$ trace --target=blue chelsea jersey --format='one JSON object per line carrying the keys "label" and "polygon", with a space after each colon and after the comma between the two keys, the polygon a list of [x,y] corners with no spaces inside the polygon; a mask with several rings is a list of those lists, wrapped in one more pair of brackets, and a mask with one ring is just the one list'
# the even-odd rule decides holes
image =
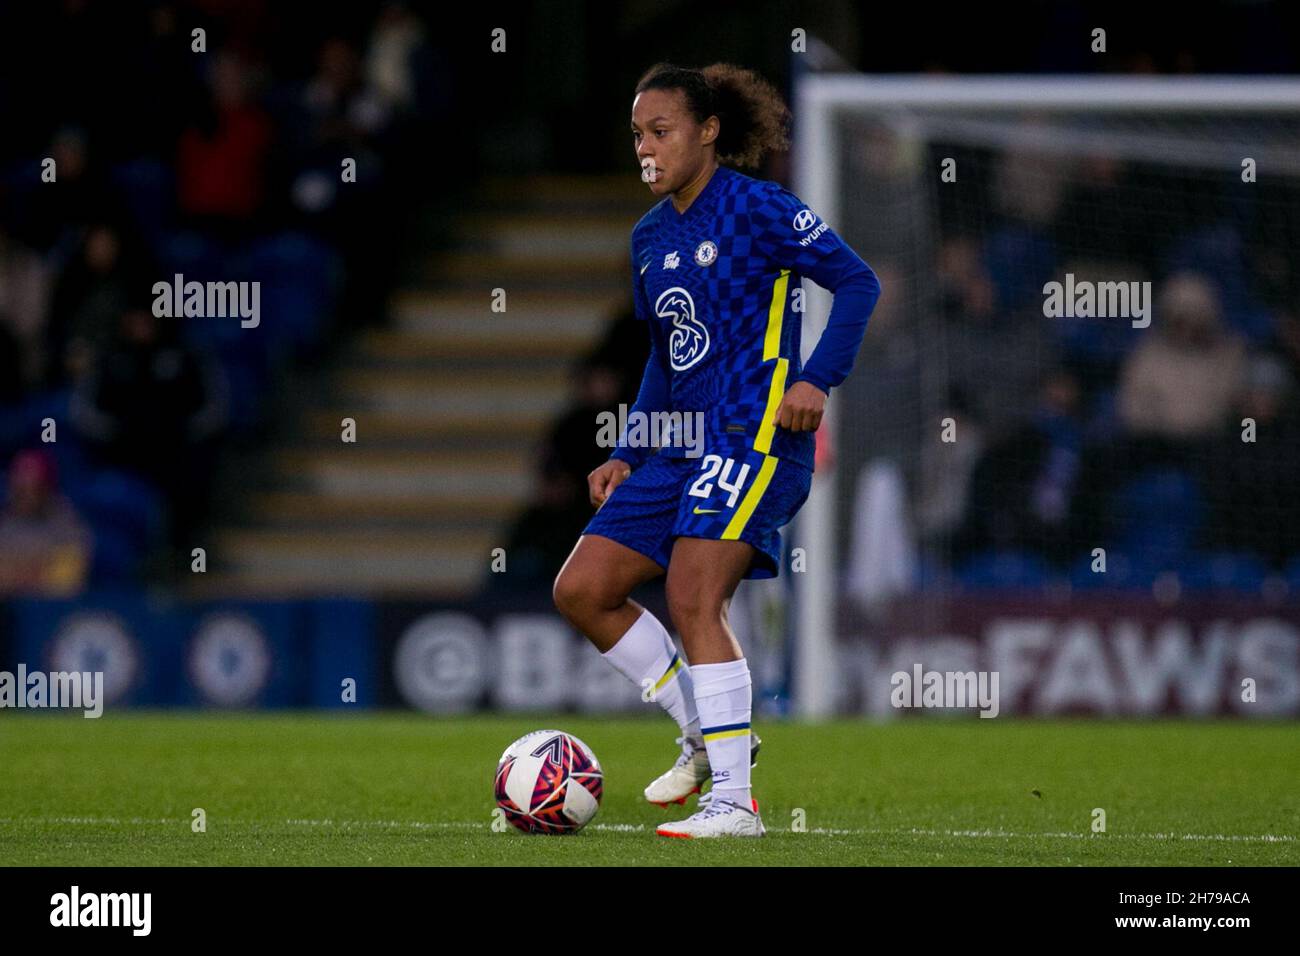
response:
{"label": "blue chelsea jersey", "polygon": [[[670,411],[704,412],[706,451],[749,448],[813,468],[814,432],[793,432],[772,424],[784,392],[801,373],[802,275],[832,289],[835,277],[862,262],[820,218],[785,187],[720,166],[683,215],[665,197],[636,224],[632,239],[635,315],[647,321],[670,386]],[[683,458],[688,450],[679,443],[665,447],[660,454]]]}

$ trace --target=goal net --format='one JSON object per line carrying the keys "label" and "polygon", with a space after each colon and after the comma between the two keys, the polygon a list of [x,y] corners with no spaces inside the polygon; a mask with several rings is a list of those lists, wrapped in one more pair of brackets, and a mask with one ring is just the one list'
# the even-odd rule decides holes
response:
{"label": "goal net", "polygon": [[[798,712],[815,717],[861,703],[844,683],[843,639],[894,624],[899,606],[916,633],[943,631],[955,602],[996,594],[1023,602],[1060,602],[1120,594],[1164,607],[1213,593],[1266,605],[1300,589],[1300,507],[1294,502],[1300,439],[1293,425],[1300,341],[1300,82],[1263,78],[879,78],[840,74],[803,76],[796,90],[795,191],[878,271],[884,290],[853,373],[832,398],[825,427],[834,464],[820,470],[790,538],[807,556],[794,586],[794,698]],[[804,356],[814,347],[829,310],[830,295],[807,281]]]}

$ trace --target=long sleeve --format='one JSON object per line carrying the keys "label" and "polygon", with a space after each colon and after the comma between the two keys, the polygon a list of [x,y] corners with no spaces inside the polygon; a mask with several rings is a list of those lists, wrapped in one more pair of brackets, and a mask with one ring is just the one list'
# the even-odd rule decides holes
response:
{"label": "long sleeve", "polygon": [[832,306],[825,327],[815,348],[795,381],[807,381],[826,392],[842,383],[851,371],[863,339],[869,318],[881,294],[881,287],[875,272],[850,249],[844,247],[821,261],[806,275],[833,294]]}
{"label": "long sleeve", "polygon": [[833,302],[827,325],[809,360],[793,381],[807,381],[826,392],[842,383],[852,369],[870,316],[882,291],[876,273],[828,225],[792,193],[775,183],[752,210],[755,247],[775,265],[812,280],[833,294]]}

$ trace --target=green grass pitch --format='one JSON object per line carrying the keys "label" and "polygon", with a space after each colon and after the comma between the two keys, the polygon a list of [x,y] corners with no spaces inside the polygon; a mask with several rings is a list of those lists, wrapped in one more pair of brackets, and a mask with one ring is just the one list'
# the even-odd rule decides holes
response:
{"label": "green grass pitch", "polygon": [[[1297,865],[1300,861],[1300,750],[1295,723],[958,720],[910,719],[887,724],[847,721],[810,724],[758,721],[763,746],[753,779],[768,834],[763,840],[679,840],[655,836],[654,825],[692,813],[696,800],[665,810],[645,803],[640,792],[676,755],[675,728],[665,717],[608,719],[550,715],[440,717],[392,713],[329,715],[304,713],[247,715],[111,713],[100,719],[10,712],[0,716],[0,865],[805,865]],[[607,775],[604,802],[593,824],[574,837],[541,837],[491,829],[494,762],[506,745],[526,732],[549,726],[576,733],[594,749]],[[1092,833],[1093,808],[1106,810],[1106,832]],[[192,832],[193,809],[206,811],[206,833]]]}

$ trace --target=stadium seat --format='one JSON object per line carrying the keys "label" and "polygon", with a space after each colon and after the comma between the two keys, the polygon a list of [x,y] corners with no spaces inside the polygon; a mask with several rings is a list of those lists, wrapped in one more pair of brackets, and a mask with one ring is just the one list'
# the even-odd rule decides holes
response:
{"label": "stadium seat", "polygon": [[181,273],[187,281],[223,280],[231,278],[224,274],[225,252],[221,243],[200,233],[188,230],[168,232],[163,238],[157,252],[158,257],[167,278],[171,279],[175,273]]}
{"label": "stadium seat", "polygon": [[934,561],[924,555],[917,555],[916,586],[921,591],[936,590],[943,592],[950,589],[953,582],[951,573],[942,563]]}
{"label": "stadium seat", "polygon": [[1038,589],[1043,587],[1052,579],[1052,570],[1045,560],[1033,553],[1018,551],[984,551],[963,562],[955,571],[957,586],[972,589]]}
{"label": "stadium seat", "polygon": [[132,583],[138,572],[145,552],[129,533],[109,526],[95,529],[92,559],[88,582],[89,586],[123,585]]}
{"label": "stadium seat", "polygon": [[110,173],[110,180],[125,204],[139,232],[154,249],[158,248],[164,236],[167,224],[175,215],[175,181],[169,166],[155,159],[142,157],[114,166]]}
{"label": "stadium seat", "polygon": [[297,353],[319,341],[331,312],[331,305],[338,290],[339,265],[336,253],[321,241],[300,233],[286,232],[256,241],[241,258],[242,272],[261,281],[261,306],[263,314],[275,319],[266,326],[265,336],[277,353]]}
{"label": "stadium seat", "polygon": [[1111,387],[1098,393],[1088,409],[1084,429],[1084,440],[1088,443],[1105,443],[1115,440],[1121,429],[1121,423],[1118,411],[1116,390]]}
{"label": "stadium seat", "polygon": [[109,562],[106,567],[115,573],[133,565],[159,541],[164,531],[164,505],[161,494],[152,484],[127,472],[114,469],[96,469],[70,483],[65,483],[65,491],[82,517],[95,533],[97,555],[102,540]]}
{"label": "stadium seat", "polygon": [[999,309],[1017,309],[1035,301],[1041,304],[1043,284],[1051,278],[1057,266],[1057,253],[1053,241],[1041,231],[1025,226],[1005,226],[990,235],[985,248],[985,265],[996,290]]}
{"label": "stadium seat", "polygon": [[1171,566],[1180,564],[1191,551],[1205,514],[1204,496],[1194,477],[1179,468],[1155,468],[1143,472],[1122,486],[1113,497],[1113,512],[1116,529],[1114,547],[1119,551]]}
{"label": "stadium seat", "polygon": [[1104,572],[1094,571],[1092,567],[1094,559],[1090,552],[1081,556],[1071,568],[1069,580],[1072,587],[1079,590],[1101,589],[1114,590],[1148,590],[1160,574],[1168,568],[1164,563],[1143,557],[1140,553],[1132,555],[1123,552],[1107,549]]}
{"label": "stadium seat", "polygon": [[[0,409],[0,459],[6,460],[19,450],[42,445],[42,421],[48,417],[65,426],[69,419],[68,409],[71,393],[67,389],[56,391],[45,391],[34,393],[21,402]],[[62,450],[57,446],[65,443],[56,443],[52,449],[56,455]],[[60,428],[59,437],[67,437],[68,433]],[[69,440],[68,445],[75,444]]]}
{"label": "stadium seat", "polygon": [[1179,569],[1180,582],[1187,590],[1202,591],[1237,591],[1253,593],[1258,591],[1270,573],[1265,561],[1252,554],[1229,552],[1196,554]]}

